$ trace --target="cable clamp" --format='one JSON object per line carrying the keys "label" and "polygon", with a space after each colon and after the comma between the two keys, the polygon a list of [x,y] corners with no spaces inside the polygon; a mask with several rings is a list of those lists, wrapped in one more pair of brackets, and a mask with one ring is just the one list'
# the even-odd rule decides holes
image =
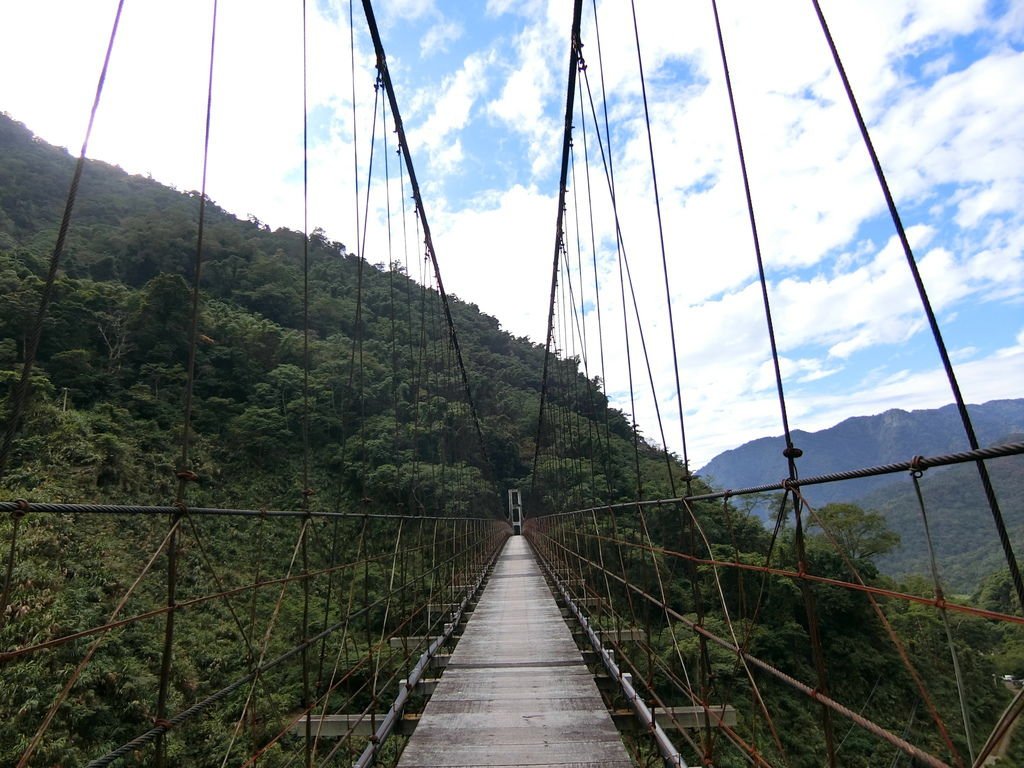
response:
{"label": "cable clamp", "polygon": [[916,455],[911,459],[910,466],[911,475],[915,478],[919,479],[923,477],[924,471],[923,463],[924,457],[920,455]]}
{"label": "cable clamp", "polygon": [[192,482],[199,481],[199,476],[193,471],[188,469],[184,469],[176,472],[176,477],[181,480]]}
{"label": "cable clamp", "polygon": [[164,718],[154,718],[152,721],[155,727],[162,728],[166,731],[170,731],[174,728],[174,724],[170,721]]}
{"label": "cable clamp", "polygon": [[19,499],[14,502],[17,506],[16,510],[12,510],[12,517],[17,520],[23,517],[31,511],[30,503],[24,499]]}
{"label": "cable clamp", "polygon": [[793,459],[800,458],[803,454],[802,450],[794,446],[788,446],[783,452],[783,456],[789,459]]}

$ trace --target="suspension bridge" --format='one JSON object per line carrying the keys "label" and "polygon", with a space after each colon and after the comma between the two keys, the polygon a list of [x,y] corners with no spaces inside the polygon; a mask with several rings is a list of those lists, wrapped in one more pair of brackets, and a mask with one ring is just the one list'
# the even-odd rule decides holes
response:
{"label": "suspension bridge", "polygon": [[[533,440],[509,449],[473,357],[484,346],[467,342],[464,308],[446,292],[384,44],[369,0],[362,7],[377,66],[369,149],[400,156],[397,171],[383,159],[366,178],[364,215],[372,193],[387,196],[388,232],[405,233],[383,272],[369,267],[357,209],[356,255],[306,228],[293,258],[303,280],[283,411],[297,445],[296,455],[271,454],[297,474],[280,509],[233,489],[223,497],[204,469],[208,414],[224,404],[206,384],[216,370],[211,302],[203,283],[219,213],[199,189],[188,300],[177,305],[187,337],[171,489],[164,504],[20,497],[0,502],[5,559],[0,616],[0,680],[11,699],[0,747],[15,765],[396,765],[402,766],[871,765],[984,766],[1005,753],[1023,698],[996,699],[962,636],[983,625],[1024,632],[1024,585],[990,465],[1024,454],[1024,444],[981,445],[881,163],[818,0],[810,3],[873,168],[963,428],[963,450],[803,477],[789,420],[783,374],[724,36],[713,1],[715,28],[750,226],[783,434],[778,483],[716,491],[690,472],[684,432],[681,457],[670,451],[659,411],[660,442],[641,439],[634,409],[623,417],[606,400],[601,302],[620,301],[631,402],[654,377],[642,319],[644,285],[634,284],[615,198],[614,155],[603,92],[588,76],[603,63],[582,46],[583,1],[575,1],[566,53],[567,79],[545,349],[534,351]],[[928,472],[953,465],[971,467],[985,501],[983,519],[1009,574],[1010,610],[993,610],[946,596],[934,551],[927,589],[909,589],[879,577],[871,564],[847,551],[813,500],[816,487],[867,477],[900,476],[914,491],[930,548]],[[61,273],[74,234],[76,202],[90,175],[85,135],[7,404],[0,473],[19,478],[33,462],[37,364],[49,354],[47,318],[60,309]],[[354,297],[344,336],[332,341],[312,306],[317,280],[334,280],[331,264],[351,269],[339,291]],[[595,199],[602,198],[615,224],[616,295],[600,295],[593,219]],[[872,669],[850,669],[844,632],[870,627]],[[769,494],[775,513],[773,529],[740,512],[738,501]],[[218,16],[214,2],[206,122],[207,154]],[[511,450],[525,470],[516,477],[495,471],[498,453]],[[123,4],[119,5],[92,108],[96,115]],[[341,361],[329,384],[314,364],[330,355]],[[685,390],[677,361],[674,373],[680,428]],[[668,260],[662,243],[657,281],[669,289]],[[318,459],[317,440],[334,440],[338,454]],[[372,321],[387,329],[383,344],[369,335]],[[672,361],[679,360],[667,296]],[[506,483],[523,484],[505,504]],[[267,443],[290,440],[278,427]],[[387,298],[372,305],[373,285]],[[243,347],[233,366],[254,355]]]}

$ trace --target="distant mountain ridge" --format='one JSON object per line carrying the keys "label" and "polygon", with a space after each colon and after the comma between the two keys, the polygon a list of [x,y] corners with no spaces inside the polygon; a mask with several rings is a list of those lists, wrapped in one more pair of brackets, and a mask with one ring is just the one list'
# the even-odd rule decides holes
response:
{"label": "distant mountain ridge", "polygon": [[[909,412],[895,409],[874,416],[854,417],[821,432],[793,431],[794,444],[805,452],[797,464],[802,477],[910,460],[915,455],[933,456],[964,450],[968,446],[955,405]],[[946,588],[960,595],[971,595],[987,576],[1006,567],[991,515],[973,464],[963,464],[926,471],[921,483],[936,555]],[[920,508],[913,485],[904,473],[809,487],[806,496],[814,508],[841,500],[884,514],[888,527],[900,536],[901,546],[878,560],[881,571],[898,578],[928,574],[930,569]],[[782,436],[752,441],[716,457],[698,473],[717,489],[737,489],[780,481],[786,472]],[[1012,542],[1024,542],[1024,455],[986,462]],[[994,401],[968,407],[979,440],[982,446],[1024,440],[1024,399]],[[769,505],[762,503],[751,510],[763,518],[769,516]]]}
{"label": "distant mountain ridge", "polygon": [[[794,445],[804,452],[797,465],[802,477],[909,460],[916,455],[930,456],[965,450],[967,443],[957,409],[953,404],[936,409],[908,411],[892,409],[876,415],[849,418],[830,428],[816,432],[792,431]],[[697,473],[717,489],[736,489],[781,481],[787,474],[786,461],[782,454],[785,444],[782,436],[757,439],[716,456]],[[980,443],[985,446],[1001,440],[1010,434],[1024,432],[1024,399],[990,401],[968,407]],[[813,496],[817,504],[854,499],[887,484],[892,478],[878,477],[814,487]]]}

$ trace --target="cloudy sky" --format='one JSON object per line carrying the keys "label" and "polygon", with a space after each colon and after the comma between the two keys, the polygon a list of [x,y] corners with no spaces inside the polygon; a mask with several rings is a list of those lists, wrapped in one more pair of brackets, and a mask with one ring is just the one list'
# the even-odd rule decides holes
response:
{"label": "cloudy sky", "polygon": [[[721,0],[720,8],[793,428],[822,429],[849,416],[943,405],[952,399],[876,181],[809,0]],[[833,0],[822,4],[896,198],[968,403],[1024,394],[1024,5],[1008,0]],[[447,289],[495,316],[513,334],[545,340],[572,5],[565,0],[378,0],[375,7]],[[649,107],[690,458],[695,467],[748,439],[781,432],[753,248],[710,2],[637,1],[636,17]],[[629,328],[639,424],[648,437],[658,438],[653,403],[659,401],[670,448],[680,450],[668,318],[633,19],[625,0],[598,2],[599,56],[592,1],[586,0],[583,27],[586,70],[583,104],[574,117],[574,184],[567,201],[567,248],[584,273],[571,275],[579,317],[557,342],[566,353],[585,354],[580,337],[586,328],[588,372],[601,375],[593,265],[596,250],[608,392],[628,409],[623,311]],[[302,227],[302,20],[299,0],[219,0],[208,194],[225,208],[276,226]],[[374,61],[360,3],[355,9],[354,88],[348,2],[309,0],[310,222],[356,251],[355,167],[364,207],[373,139],[375,146],[365,250],[369,262],[402,261],[417,276],[422,255],[413,232],[399,238],[401,187],[390,126],[373,129]],[[186,190],[199,188],[212,0],[126,0],[89,154]],[[52,143],[79,148],[117,0],[0,0],[0,108]],[[607,103],[618,220],[638,307],[621,302],[613,209],[589,99],[601,120]],[[651,392],[637,334],[637,313],[644,327],[656,396]],[[389,249],[385,223],[390,203],[394,235]]]}

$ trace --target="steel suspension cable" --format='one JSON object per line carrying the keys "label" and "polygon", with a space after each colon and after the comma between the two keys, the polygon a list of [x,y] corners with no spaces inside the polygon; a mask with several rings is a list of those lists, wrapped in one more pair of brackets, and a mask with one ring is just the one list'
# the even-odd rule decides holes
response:
{"label": "steel suspension cable", "polygon": [[[598,145],[600,150],[611,203],[616,239],[616,250],[619,275],[620,299],[622,308],[631,405],[634,433],[637,428],[635,408],[635,391],[633,385],[629,336],[629,313],[626,308],[625,287],[627,283],[646,371],[666,465],[666,474],[671,489],[675,494],[675,474],[672,467],[672,459],[666,439],[659,401],[638,301],[627,254],[618,211],[610,149],[606,153],[604,144],[598,132]],[[585,66],[583,66],[583,81],[586,85],[592,115],[597,123],[596,109]],[[637,464],[639,464],[639,436],[634,434],[634,448]]]}
{"label": "steel suspension cable", "polygon": [[[309,639],[310,593],[308,540],[313,521],[309,515],[310,507],[310,498],[313,493],[310,482],[309,466],[310,462],[309,419],[310,412],[309,389],[310,354],[309,291],[309,125],[308,102],[308,34],[307,1],[302,1],[302,107],[303,141],[303,292],[302,305],[303,327],[303,368],[302,397],[303,405],[301,426],[303,451],[302,456],[302,506],[304,513],[301,541],[303,602],[301,632],[303,647],[300,658],[302,685],[302,707],[308,707],[310,698],[310,678]],[[305,768],[312,768],[312,739],[311,724],[307,718],[304,736]]]}
{"label": "steel suspension cable", "polygon": [[[17,763],[17,768],[25,768],[41,742],[58,711],[62,707],[71,691],[94,656],[106,635],[100,635],[91,644],[65,683],[55,700],[51,705],[34,735]],[[169,546],[180,525],[180,519],[174,523],[132,584],[122,596],[110,615],[107,623],[111,623],[120,613],[152,567],[161,553]]]}
{"label": "steel suspension cable", "polygon": [[[896,649],[905,668],[911,677],[933,721],[936,725],[940,737],[952,756],[955,764],[960,767],[964,764],[950,736],[943,720],[926,687],[922,678],[910,659],[906,646],[899,637],[872,592],[865,591],[871,607]],[[797,489],[798,503],[809,511],[812,518],[823,531],[835,550],[839,555],[857,583],[866,587],[866,583],[856,565],[815,510],[800,494]],[[800,570],[806,570],[802,562]]]}
{"label": "steel suspension cable", "polygon": [[[167,612],[165,616],[165,629],[159,678],[156,718],[159,722],[166,718],[174,642],[175,608],[177,584],[179,522],[183,512],[187,511],[185,493],[188,482],[198,479],[190,464],[191,431],[198,333],[202,263],[206,206],[206,188],[209,152],[218,3],[213,1],[207,86],[201,185],[192,290],[188,360],[186,374],[181,441],[180,463],[176,474],[178,479],[175,505],[179,510],[171,516],[171,531],[167,552]],[[163,768],[167,761],[165,737],[162,733],[155,742],[155,763],[158,768]]]}
{"label": "steel suspension cable", "polygon": [[[602,408],[603,422],[604,455],[603,470],[605,477],[605,501],[610,503],[612,490],[610,464],[611,458],[610,435],[610,417],[607,396],[609,390],[607,379],[600,285],[597,260],[597,243],[595,229],[592,192],[586,122],[586,110],[581,110],[582,135],[589,232],[597,324],[601,381],[601,385],[605,393],[605,402]],[[578,83],[580,103],[583,103],[583,83],[581,78]],[[597,21],[595,14],[595,29]]]}
{"label": "steel suspension cable", "polygon": [[[21,374],[12,394],[10,410],[0,446],[0,480],[4,476],[14,440],[18,432],[30,388],[30,381],[43,331],[43,325],[52,299],[54,286],[63,254],[85,164],[87,151],[104,86],[125,0],[119,0],[112,25],[100,72],[85,134],[73,174],[39,303],[24,351],[24,362]],[[0,602],[0,626],[2,626],[5,605]],[[10,578],[5,581],[4,598],[7,598]]]}
{"label": "steel suspension cable", "polygon": [[[796,459],[803,453],[793,445],[788,416],[778,349],[771,312],[767,281],[758,232],[749,176],[746,163],[735,98],[718,7],[717,0],[711,0],[717,38],[740,168],[764,311],[766,325],[786,446],[784,453],[788,465],[790,481],[798,478]],[[801,582],[811,641],[811,654],[816,670],[818,687],[823,694],[828,695],[828,678],[821,644],[814,596],[805,583]],[[836,768],[834,731],[831,710],[823,705],[822,714],[829,765]],[[795,538],[797,553],[803,569],[805,562],[800,504],[794,496]]]}
{"label": "steel suspension cable", "polygon": [[[858,126],[865,148],[868,153],[903,251],[947,378],[970,448],[976,451],[980,446],[973,424],[960,388],[950,357],[894,199],[857,100],[818,0],[811,0],[816,14]],[[989,508],[994,522],[1017,596],[1019,607],[1024,611],[1024,583],[1011,540],[986,466],[980,458],[976,464]]]}
{"label": "steel suspension cable", "polygon": [[[839,580],[832,578],[769,565],[717,559],[713,555],[702,557],[688,552],[678,551],[662,546],[652,545],[655,552],[677,559],[691,562],[698,566],[734,569],[738,572],[750,572],[784,577],[796,580],[806,580],[813,583],[844,588],[849,590],[935,608],[942,606],[948,611],[984,619],[1004,622],[1015,625],[1024,626],[1024,618],[1018,616],[980,608],[943,599],[930,598],[876,586]],[[562,513],[568,515],[589,511],[596,515],[596,511],[603,510],[614,513],[613,506]],[[588,535],[600,541],[615,543],[615,538],[597,533]],[[633,542],[630,547],[636,548],[644,546]],[[554,514],[545,517],[557,518],[562,515]]]}
{"label": "steel suspension cable", "polygon": [[656,212],[661,261],[672,353],[676,400],[677,401],[683,462],[686,469],[685,479],[688,495],[691,491],[691,482],[682,401],[682,392],[672,299],[669,280],[664,230],[657,177],[646,83],[641,52],[635,0],[631,0],[631,7],[635,42],[644,114],[654,200]]}
{"label": "steel suspension cable", "polygon": [[422,224],[424,241],[433,269],[445,316],[449,336],[454,349],[462,381],[485,465],[492,468],[479,418],[449,301],[443,282],[419,186],[412,161],[411,155],[380,35],[370,0],[363,0],[363,7],[377,58],[377,67],[389,101],[400,150],[404,159],[419,219]]}
{"label": "steel suspension cable", "polygon": [[[911,756],[922,765],[932,768],[950,768],[946,763],[924,752],[919,748],[874,722],[860,716],[841,703],[754,655],[744,650],[734,641],[723,638],[705,627],[701,627],[676,609],[668,607],[669,612],[675,620],[679,621],[696,634],[702,634],[712,643],[738,656],[753,668],[765,673],[839,715],[847,718],[878,738],[896,747],[906,754]],[[611,572],[609,576],[652,606],[661,607],[657,598],[617,573]]]}
{"label": "steel suspension cable", "polygon": [[975,754],[972,731],[963,678],[945,604],[945,599],[929,525],[926,506],[920,482],[924,471],[919,470],[911,472],[911,476],[924,530],[926,544],[928,549],[930,570],[937,607],[943,626],[952,663],[966,742],[969,756],[972,766],[975,761]]}
{"label": "steel suspension cable", "polygon": [[[578,372],[574,376],[574,398],[576,402],[575,418],[580,449],[579,470],[582,478],[582,466],[585,459],[589,464],[589,500],[592,505],[597,503],[595,450],[594,435],[594,417],[596,413],[596,404],[594,394],[594,384],[590,377],[584,286],[585,282],[582,261],[582,244],[579,226],[578,196],[575,178],[575,154],[573,153],[571,163],[575,237],[576,243],[576,271],[578,275],[580,296],[577,303],[573,284],[571,260],[566,259],[566,279],[572,315],[571,331],[574,343],[578,340],[580,345],[580,356],[586,381],[586,417],[581,416],[582,404],[576,389]],[[583,450],[583,433],[578,421],[585,417],[586,425],[586,451]]]}
{"label": "steel suspension cable", "polygon": [[572,141],[572,121],[576,79],[581,47],[580,34],[582,0],[574,0],[572,22],[570,32],[570,50],[566,94],[566,106],[564,115],[562,147],[555,227],[554,252],[551,273],[551,283],[539,406],[537,431],[534,449],[531,489],[535,489],[537,476],[548,382],[549,360],[552,350],[555,315],[555,306],[559,269],[559,262],[564,239],[563,230],[569,160]]}
{"label": "steel suspension cable", "polygon": [[[15,437],[18,433],[29,393],[31,377],[43,331],[43,325],[52,297],[57,274],[63,254],[82,175],[84,170],[87,150],[104,85],[123,7],[125,0],[119,0],[107,45],[85,134],[70,185],[56,241],[51,257],[39,304],[24,352],[24,361],[21,374],[11,396],[11,404],[0,445],[0,480],[4,477]],[[16,554],[20,514],[16,514],[14,518],[2,591],[0,591],[0,630],[5,626],[8,603],[13,585],[13,573]]]}
{"label": "steel suspension cable", "polygon": [[[263,673],[284,663],[300,654],[304,647],[309,647],[317,642],[324,636],[334,633],[343,626],[344,622],[337,623],[312,636],[302,643],[294,646],[268,661],[262,662],[256,670],[242,677],[165,721],[155,723],[151,729],[100,758],[92,761],[88,764],[89,768],[102,768],[109,765],[116,760],[152,742],[162,734],[166,733],[208,709],[248,683],[255,684]],[[371,604],[355,610],[346,618],[360,618],[368,611],[384,603],[389,596],[384,595]],[[298,547],[294,551],[297,556]]]}

